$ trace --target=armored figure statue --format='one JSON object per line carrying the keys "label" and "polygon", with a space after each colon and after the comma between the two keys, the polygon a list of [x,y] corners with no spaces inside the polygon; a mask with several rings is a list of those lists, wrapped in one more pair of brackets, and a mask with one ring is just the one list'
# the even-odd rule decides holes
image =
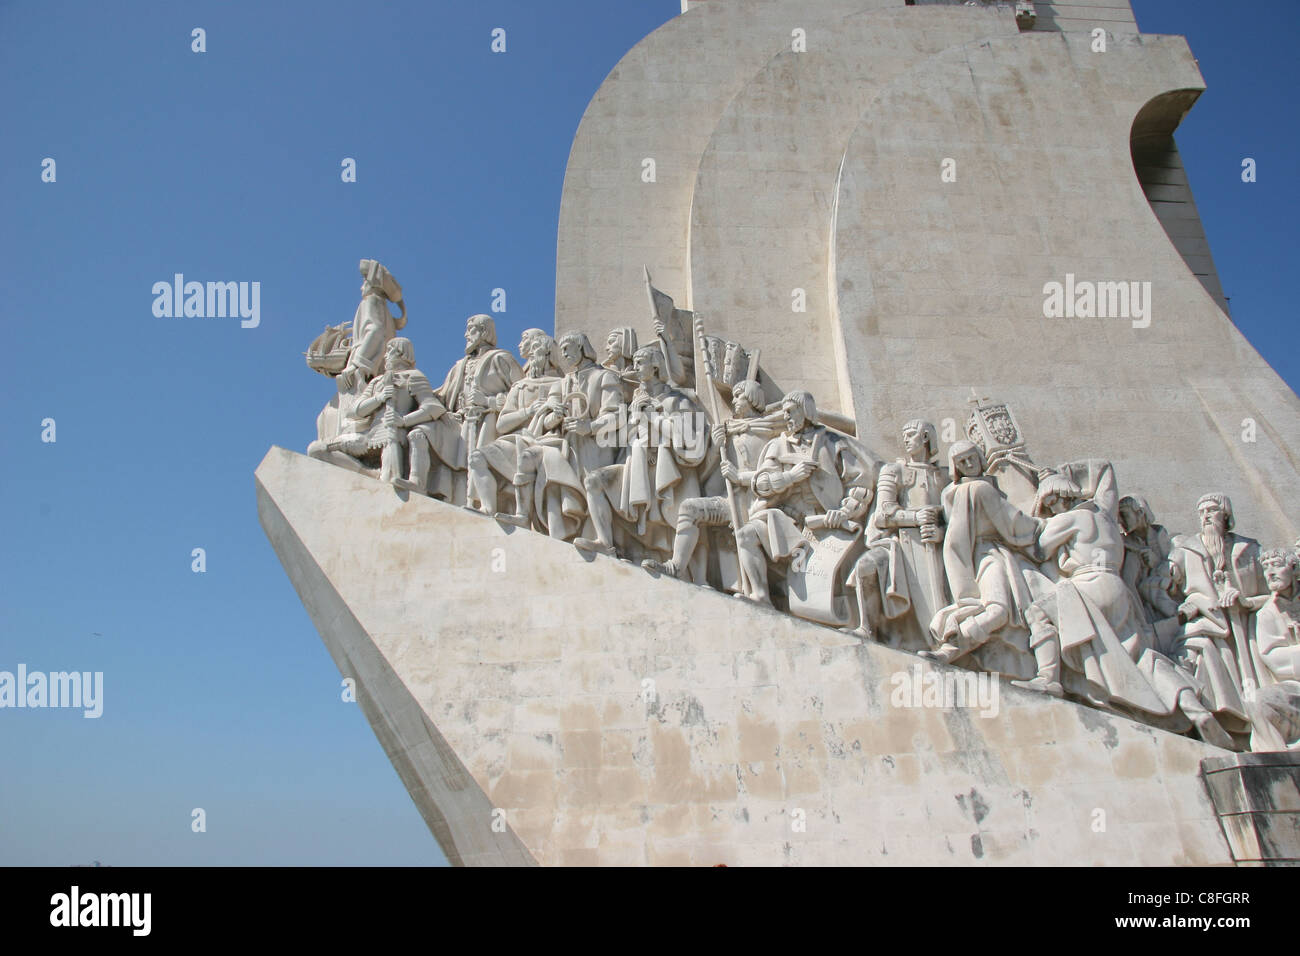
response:
{"label": "armored figure statue", "polygon": [[484,513],[495,515],[498,511],[499,482],[511,483],[518,472],[518,457],[521,449],[532,445],[541,432],[540,417],[545,407],[548,394],[557,377],[548,373],[553,367],[554,340],[543,332],[531,329],[520,346],[525,350],[526,364],[523,377],[511,386],[496,420],[497,439],[470,452],[468,460],[472,485]]}
{"label": "armored figure statue", "polygon": [[1253,708],[1251,750],[1258,751],[1300,750],[1300,602],[1297,598],[1297,555],[1290,549],[1274,549],[1261,554],[1261,564],[1270,592],[1269,600],[1257,611],[1255,631],[1258,671],[1263,682]]}
{"label": "armored figure statue", "polygon": [[749,520],[737,533],[737,549],[746,587],[741,595],[759,604],[772,604],[768,586],[768,560],[776,564],[787,563],[794,553],[806,546],[804,535],[811,522],[829,529],[851,528],[865,516],[871,501],[871,467],[846,438],[817,423],[817,407],[810,392],[799,390],[788,393],[781,402],[786,431],[765,445],[754,481],[755,502]]}
{"label": "armored figure statue", "polygon": [[633,372],[638,383],[629,415],[630,439],[624,461],[585,473],[584,484],[594,538],[580,537],[574,543],[583,549],[615,554],[614,513],[627,521],[644,551],[669,551],[682,500],[700,497],[699,468],[708,449],[704,412],[692,394],[667,384],[666,360],[659,344],[637,350],[633,360]]}
{"label": "armored figure statue", "polygon": [[866,532],[867,550],[854,568],[851,579],[858,597],[859,625],[853,631],[866,639],[875,639],[884,621],[895,621],[911,612],[921,634],[928,637],[930,624],[939,610],[949,604],[942,553],[945,526],[941,492],[949,484],[948,470],[936,464],[939,456],[937,429],[931,423],[915,419],[903,425],[902,436],[906,457],[882,467],[877,483],[875,512]]}
{"label": "armored figure statue", "polygon": [[1037,573],[1026,556],[1036,557],[1037,522],[1010,503],[993,478],[985,474],[985,458],[978,445],[962,440],[949,448],[950,483],[940,494],[947,528],[943,544],[944,566],[953,603],[941,609],[930,622],[931,637],[939,646],[917,652],[924,658],[948,664],[978,649],[1007,626],[1023,626],[1024,612],[1035,598],[1027,579]]}
{"label": "armored figure statue", "polygon": [[624,395],[624,401],[630,404],[636,385],[632,372],[633,358],[638,349],[637,337],[634,327],[622,327],[611,330],[606,338],[604,367],[612,371],[618,375]]}
{"label": "armored figure statue", "polygon": [[[342,434],[324,443],[314,443],[309,452],[313,457],[350,467],[372,468],[378,464],[380,478],[405,488],[421,487],[428,473],[429,463],[425,441],[410,437],[446,412],[424,374],[415,368],[413,345],[407,338],[389,339],[385,350],[384,371],[368,381],[357,398],[347,406],[346,427]],[[408,444],[411,450],[409,476],[404,472],[402,446]]]}
{"label": "armored figure statue", "polygon": [[[507,350],[498,348],[494,322],[489,315],[473,315],[467,320],[465,335],[465,356],[454,364],[442,385],[434,391],[449,413],[439,418],[428,431],[431,438],[430,446],[436,460],[428,494],[449,501],[459,501],[461,492],[456,484],[456,477],[467,470],[469,453],[496,440],[496,420],[511,386],[523,375],[519,364]],[[472,495],[467,487],[465,494],[466,505]],[[444,457],[453,449],[452,457]]]}

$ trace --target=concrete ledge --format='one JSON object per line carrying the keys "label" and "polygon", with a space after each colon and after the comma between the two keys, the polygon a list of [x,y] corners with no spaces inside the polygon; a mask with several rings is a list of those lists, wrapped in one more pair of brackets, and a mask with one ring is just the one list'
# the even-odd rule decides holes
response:
{"label": "concrete ledge", "polygon": [[356,680],[357,701],[434,836],[452,865],[536,865],[513,832],[492,833],[492,806],[448,744],[409,693],[340,596],[259,480],[257,484],[259,520],[342,675]]}
{"label": "concrete ledge", "polygon": [[993,864],[1230,865],[1235,861],[1199,772],[1203,760],[1226,754],[1201,742],[995,682],[983,708],[898,691],[905,684],[973,676],[742,602],[523,531],[275,447],[256,470],[262,523],[343,674],[357,679],[365,713],[448,857],[459,863],[678,865]]}

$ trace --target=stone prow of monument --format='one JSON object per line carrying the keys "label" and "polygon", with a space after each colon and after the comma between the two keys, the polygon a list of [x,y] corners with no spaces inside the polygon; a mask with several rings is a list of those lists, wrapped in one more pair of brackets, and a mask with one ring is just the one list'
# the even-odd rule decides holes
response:
{"label": "stone prow of monument", "polygon": [[[822,405],[856,418],[863,443],[888,455],[900,423],[916,416],[941,422],[975,385],[1016,407],[1040,461],[1056,462],[1083,454],[1112,460],[1127,492],[1146,496],[1161,522],[1172,528],[1195,521],[1188,505],[1211,488],[1231,495],[1242,527],[1271,528],[1277,540],[1290,542],[1300,532],[1291,503],[1300,495],[1300,400],[1233,326],[1172,134],[1205,85],[1183,37],[1140,35],[1127,2],[1037,3],[1034,29],[1020,30],[1013,5],[906,5],[900,0],[704,0],[652,33],[621,59],[592,99],[575,136],[566,172],[557,245],[556,329],[596,333],[645,313],[639,278],[648,262],[659,286],[708,319],[709,330],[761,349],[765,370],[778,382],[810,388]],[[1080,282],[1150,283],[1149,321],[1124,317],[1046,318],[1044,286],[1071,277]],[[1093,52],[1095,28],[1105,30],[1106,52]],[[955,181],[942,181],[944,160],[954,161]],[[642,178],[646,159],[654,159],[654,182]],[[803,52],[792,49],[795,29],[804,33]],[[807,311],[791,311],[797,289]]]}
{"label": "stone prow of monument", "polygon": [[[1234,859],[1198,770],[1202,759],[1234,757],[1208,744],[998,682],[1000,678],[942,666],[687,583],[652,576],[619,560],[584,554],[568,545],[280,448],[271,448],[256,473],[259,520],[343,675],[357,680],[358,702],[448,859],[458,865],[741,865],[1230,864]],[[936,707],[933,674],[963,687],[968,706]]]}
{"label": "stone prow of monument", "polygon": [[[601,342],[608,327],[632,325],[651,340],[646,271],[712,334],[760,355],[765,387],[808,388],[881,460],[895,457],[901,423],[920,417],[940,424],[966,406],[970,386],[1009,406],[1038,463],[1112,461],[1121,494],[1145,496],[1160,523],[1176,533],[1196,527],[1195,501],[1208,490],[1232,495],[1237,527],[1272,544],[1294,541],[1300,402],[1233,327],[1172,135],[1205,85],[1182,38],[1140,35],[1124,1],[1057,3],[965,5],[877,0],[685,0],[684,12],[630,50],[597,92],[579,126],[566,172],[557,245],[556,333],[576,329]],[[1011,668],[982,660],[987,674],[948,666],[666,576],[378,480],[341,452],[332,463],[272,447],[256,472],[259,519],[317,629],[448,860],[457,865],[1220,864],[1300,861],[1300,754],[1238,754],[1102,710],[1011,686]],[[1046,316],[1049,284],[1125,282],[1143,290],[1137,315]],[[382,300],[362,298],[374,333],[394,321]],[[1106,35],[1105,52],[1094,50],[1092,6]],[[321,432],[338,425],[338,399],[322,413]],[[1034,497],[1027,468],[1017,494]]]}

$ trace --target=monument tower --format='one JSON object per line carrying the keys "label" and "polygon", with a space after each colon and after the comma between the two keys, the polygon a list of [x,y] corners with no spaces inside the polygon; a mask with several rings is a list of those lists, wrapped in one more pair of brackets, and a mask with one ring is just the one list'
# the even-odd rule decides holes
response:
{"label": "monument tower", "polygon": [[[1202,864],[1295,859],[1294,810],[1235,802],[1241,793],[1296,788],[1288,655],[1295,554],[1259,549],[1296,541],[1300,401],[1234,327],[1172,135],[1205,86],[1183,37],[1142,35],[1125,0],[963,3],[890,0],[682,0],[683,11],[628,52],[593,96],[575,136],[564,181],[557,246],[556,339],[527,342],[518,366],[478,315],[467,323],[467,358],[434,390],[391,324],[381,283],[367,289],[350,347],[339,330],[308,361],[343,380],[309,458],[273,448],[257,471],[260,518],[303,602],[447,857],[456,864]],[[708,416],[714,451],[692,457],[679,445],[606,447],[596,426],[615,408]],[[402,433],[420,454],[419,481],[402,477]]]}

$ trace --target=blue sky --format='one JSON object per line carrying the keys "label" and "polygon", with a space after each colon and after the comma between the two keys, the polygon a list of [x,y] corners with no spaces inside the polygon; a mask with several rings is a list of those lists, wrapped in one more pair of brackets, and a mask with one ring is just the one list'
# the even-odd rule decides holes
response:
{"label": "blue sky", "polygon": [[[494,287],[509,293],[499,333],[511,345],[525,326],[553,327],[555,231],[567,152],[587,101],[625,50],[680,11],[678,0],[443,2],[403,3],[0,3],[0,294],[12,350],[4,366],[5,534],[0,556],[0,669],[103,671],[104,716],[94,721],[68,710],[0,710],[0,864],[428,864],[444,860],[358,708],[340,700],[340,677],[257,523],[252,472],[271,444],[304,450],[332,384],[306,369],[300,353],[324,325],[350,320],[357,301],[359,257],[379,257],[404,285],[419,362],[435,378],[461,353],[464,316],[488,309]],[[1186,34],[1209,86],[1177,137],[1236,322],[1293,388],[1300,379],[1288,285],[1295,269],[1295,47],[1300,6],[1273,4],[1266,24],[1210,0],[1134,0],[1144,32]],[[194,280],[261,282],[261,326],[243,330],[236,319],[156,319],[151,287],[179,272]],[[1240,182],[1241,157],[1258,160],[1259,182]],[[357,159],[358,182],[340,182],[342,158]],[[507,30],[507,53],[490,52],[492,28]],[[192,28],[206,29],[207,53],[191,52]],[[57,182],[41,182],[43,158],[56,159]],[[207,572],[191,572],[193,548],[206,549]],[[194,807],[206,810],[207,832],[190,831]],[[41,442],[43,419],[56,420],[57,442]]]}

